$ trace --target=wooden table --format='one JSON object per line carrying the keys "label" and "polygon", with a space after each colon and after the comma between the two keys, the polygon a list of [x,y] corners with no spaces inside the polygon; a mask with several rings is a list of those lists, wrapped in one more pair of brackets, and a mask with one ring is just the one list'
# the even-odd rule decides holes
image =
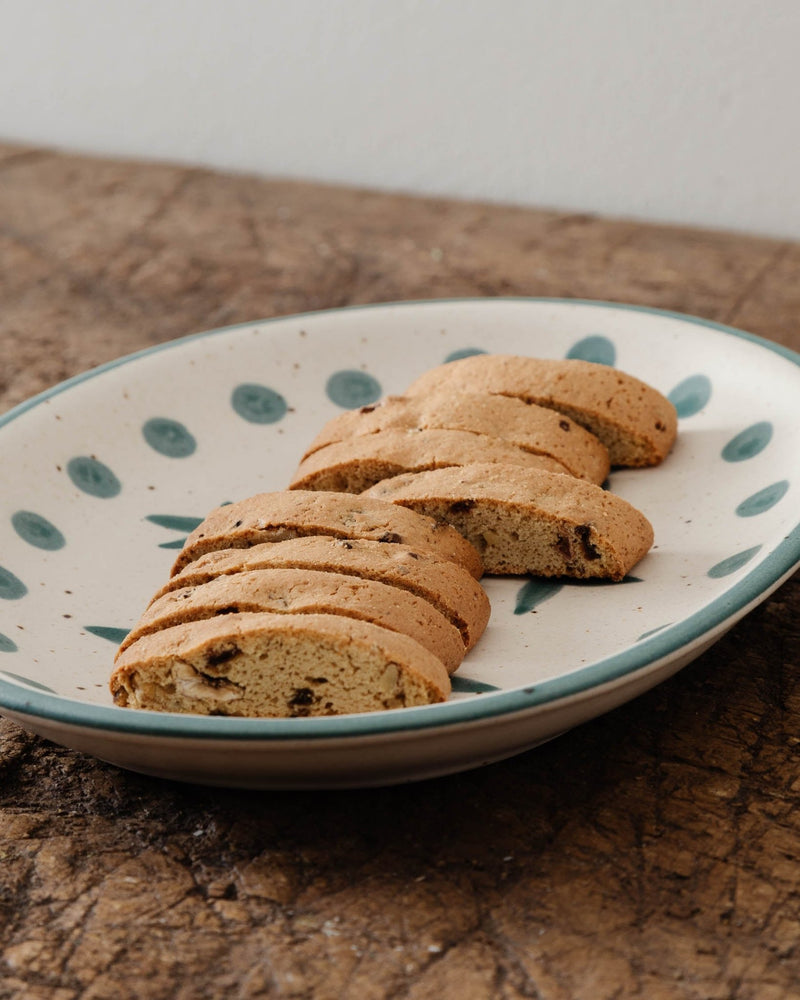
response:
{"label": "wooden table", "polygon": [[[607,1000],[611,998],[757,1000],[800,997],[800,734],[799,577],[795,577],[689,668],[647,695],[539,749],[481,770],[404,787],[342,792],[253,793],[189,787],[127,773],[0,723],[0,1000],[113,1000],[212,997]],[[291,312],[387,300],[503,295],[580,297],[648,304],[724,321],[800,350],[800,244],[549,211],[430,199],[217,173],[187,167],[81,158],[39,149],[0,148],[0,410],[99,362],[194,331]]]}

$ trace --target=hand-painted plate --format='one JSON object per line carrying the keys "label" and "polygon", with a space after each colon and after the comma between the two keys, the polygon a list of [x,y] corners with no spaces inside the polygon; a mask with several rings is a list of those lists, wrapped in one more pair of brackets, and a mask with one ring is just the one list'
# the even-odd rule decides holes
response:
{"label": "hand-painted plate", "polygon": [[[0,711],[41,735],[130,769],[190,781],[249,787],[336,787],[407,781],[466,769],[520,752],[632,698],[690,662],[781,583],[800,562],[800,371],[798,355],[740,332],[677,314],[591,302],[491,299],[396,304],[322,312],[258,322],[196,335],[116,361],[64,383],[0,417],[3,472],[0,502]],[[185,535],[215,506],[260,492],[285,488],[304,448],[333,414],[403,390],[423,370],[477,350],[598,361],[629,371],[669,395],[680,413],[679,443],[659,468],[613,472],[609,487],[643,510],[655,527],[656,545],[621,584],[591,584],[503,578],[485,580],[494,611],[486,634],[458,671],[453,698],[444,705],[326,718],[249,720],[142,712],[114,707],[107,688],[115,647],[164,580]]]}

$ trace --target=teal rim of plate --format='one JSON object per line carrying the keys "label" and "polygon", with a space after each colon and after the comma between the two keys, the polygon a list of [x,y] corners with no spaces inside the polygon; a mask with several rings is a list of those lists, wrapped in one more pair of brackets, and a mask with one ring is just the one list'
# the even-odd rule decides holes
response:
{"label": "teal rim of plate", "polygon": [[[162,713],[97,705],[32,689],[0,678],[0,708],[24,718],[43,719],[69,727],[99,729],[123,735],[180,739],[277,742],[373,737],[480,722],[579,696],[645,668],[656,668],[661,660],[690,656],[695,648],[701,650],[784,582],[800,564],[800,524],[796,525],[769,554],[731,588],[687,618],[608,657],[555,678],[508,691],[484,694],[479,698],[420,707],[341,716],[287,719],[259,719]],[[47,400],[115,368],[195,340],[246,329],[309,319],[317,316],[367,310],[379,311],[423,306],[521,304],[554,304],[636,312],[697,325],[753,343],[800,366],[800,354],[751,333],[698,317],[657,308],[598,300],[521,297],[439,299],[368,304],[289,315],[227,326],[185,336],[121,357],[61,382],[0,415],[0,429]]]}

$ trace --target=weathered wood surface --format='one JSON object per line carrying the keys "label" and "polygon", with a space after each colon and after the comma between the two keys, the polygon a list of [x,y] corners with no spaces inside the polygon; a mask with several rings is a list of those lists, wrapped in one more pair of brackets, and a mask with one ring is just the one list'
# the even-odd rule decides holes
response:
{"label": "weathered wood surface", "polygon": [[[692,666],[648,695],[537,750],[482,770],[401,788],[326,793],[250,793],[194,788],[136,776],[53,745],[0,720],[0,1000],[162,1000],[215,997],[602,1000],[775,1000],[800,997],[800,581],[796,576]],[[800,244],[560,213],[445,201],[222,174],[179,166],[108,161],[0,146],[0,410],[104,360],[187,333],[272,315],[361,302],[501,294],[612,299],[673,309],[727,322],[800,350]]]}

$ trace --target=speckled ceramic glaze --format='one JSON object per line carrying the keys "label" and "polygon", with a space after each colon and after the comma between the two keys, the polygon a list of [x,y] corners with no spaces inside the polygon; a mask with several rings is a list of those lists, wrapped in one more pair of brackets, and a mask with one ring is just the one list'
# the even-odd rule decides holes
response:
{"label": "speckled ceramic glaze", "polygon": [[[399,304],[323,312],[255,323],[193,336],[86,373],[0,416],[0,707],[4,713],[51,739],[137,770],[187,780],[256,787],[325,787],[410,780],[470,767],[521,751],[629,699],[688,663],[790,574],[800,560],[800,372],[797,355],[743,333],[688,317],[601,303],[494,299]],[[165,579],[184,538],[213,507],[260,492],[285,488],[306,446],[335,413],[398,392],[433,365],[479,351],[576,358],[619,366],[670,396],[680,416],[678,444],[662,467],[612,472],[608,486],[644,511],[655,527],[656,546],[619,585],[502,578],[485,580],[492,605],[491,626],[455,676],[453,698],[445,705],[325,719],[245,720],[161,714],[114,708],[107,688],[115,648]]]}

